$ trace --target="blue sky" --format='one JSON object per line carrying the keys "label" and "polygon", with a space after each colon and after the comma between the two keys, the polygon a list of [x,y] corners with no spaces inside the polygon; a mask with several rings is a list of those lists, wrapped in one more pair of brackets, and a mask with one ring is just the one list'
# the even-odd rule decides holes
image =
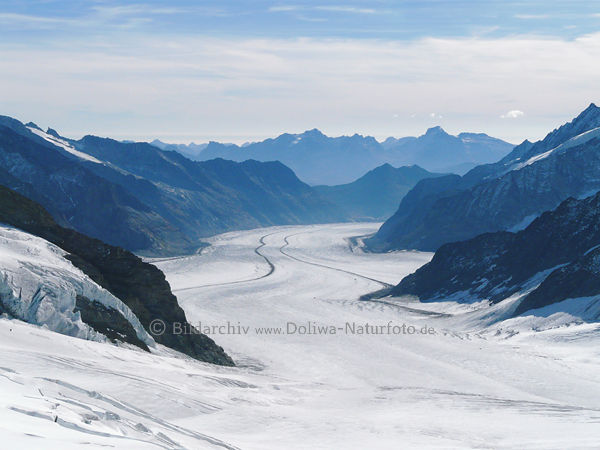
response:
{"label": "blue sky", "polygon": [[600,4],[588,1],[385,1],[169,1],[142,2],[42,0],[0,3],[0,113],[58,128],[62,133],[77,137],[87,132],[131,139],[160,139],[179,142],[217,140],[240,142],[316,127],[331,135],[360,133],[383,137],[421,134],[427,127],[440,124],[450,132],[481,131],[516,142],[538,138],[600,97]]}

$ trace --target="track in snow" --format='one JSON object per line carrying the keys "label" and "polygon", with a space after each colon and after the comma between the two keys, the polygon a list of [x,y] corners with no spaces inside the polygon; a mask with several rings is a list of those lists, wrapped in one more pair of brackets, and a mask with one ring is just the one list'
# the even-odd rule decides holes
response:
{"label": "track in snow", "polygon": [[[304,260],[286,253],[283,249],[289,245],[288,238],[305,233],[306,232],[289,235],[284,237],[285,244],[280,247],[279,250],[282,254],[294,260],[302,263],[333,270],[355,276],[381,284],[385,290],[394,287],[391,284],[353,272],[325,265]],[[362,301],[382,304],[401,309],[410,313],[418,314],[426,316],[439,317],[451,317],[453,314],[441,313],[404,306],[397,303],[379,299],[361,298]]]}
{"label": "track in snow", "polygon": [[[225,286],[253,282],[264,279],[272,275],[277,268],[271,259],[260,251],[267,245],[264,239],[278,233],[273,232],[260,237],[258,246],[253,249],[254,253],[263,258],[269,268],[268,272],[258,277],[244,280],[240,280],[229,282],[200,285],[178,289],[174,289],[173,292],[181,292],[199,289],[209,287]],[[288,253],[284,249],[289,246],[289,238],[306,233],[302,232],[283,236],[284,244],[278,249],[281,254],[291,259],[300,263],[331,270],[368,280],[379,284],[385,289],[391,289],[393,285],[377,279],[346,270],[302,259]],[[375,303],[379,303],[401,309],[411,313],[437,317],[447,317],[451,316],[450,314],[440,313],[404,306],[399,304],[378,299],[365,299],[361,300]]]}
{"label": "track in snow", "polygon": [[245,280],[241,280],[229,282],[210,284],[201,285],[178,289],[173,289],[172,292],[179,292],[193,290],[208,287],[222,286],[239,284],[244,283],[251,282],[263,279],[272,275],[275,270],[275,266],[269,258],[265,255],[260,252],[260,249],[264,247],[266,244],[264,240],[267,237],[277,233],[271,233],[262,236],[259,240],[260,245],[255,248],[254,251],[257,255],[264,259],[267,264],[270,270],[265,274],[258,277]]}
{"label": "track in snow", "polygon": [[[228,282],[195,286],[173,290],[173,292],[179,292],[199,289],[207,287],[224,286],[252,282],[260,280],[269,277],[275,272],[276,268],[275,264],[264,254],[260,250],[266,245],[265,238],[277,233],[271,233],[262,236],[259,240],[260,245],[259,245],[254,249],[254,253],[263,258],[269,268],[267,273],[258,277],[245,280],[240,280]],[[279,249],[280,253],[289,258],[301,263],[336,271],[375,282],[381,285],[385,288],[391,288],[392,285],[382,281],[353,272],[322,264],[304,260],[285,252],[283,249],[289,245],[288,238],[304,233],[297,233],[289,235],[283,237],[284,243]]]}
{"label": "track in snow", "polygon": [[319,267],[325,268],[358,277],[381,284],[385,288],[389,288],[393,287],[391,284],[369,277],[353,272],[333,267],[327,265],[304,260],[286,253],[283,249],[289,245],[288,238],[305,233],[295,233],[297,234],[288,235],[284,237],[284,244],[279,249],[280,253],[296,261],[306,264]]}

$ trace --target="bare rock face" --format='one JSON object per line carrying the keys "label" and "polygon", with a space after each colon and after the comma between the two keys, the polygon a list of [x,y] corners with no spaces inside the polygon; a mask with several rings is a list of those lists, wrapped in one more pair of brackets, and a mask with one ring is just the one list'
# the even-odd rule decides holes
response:
{"label": "bare rock face", "polygon": [[[210,338],[199,333],[177,334],[172,333],[174,323],[179,323],[188,329],[192,328],[165,278],[164,274],[155,266],[143,262],[140,258],[128,251],[88,237],[76,231],[59,226],[47,212],[38,204],[0,185],[0,221],[47,240],[69,253],[68,259],[99,285],[107,290],[129,307],[139,320],[145,330],[151,334],[150,321],[157,319],[165,323],[165,332],[159,335],[153,334],[155,341],[201,361],[230,366],[234,365],[233,360]],[[100,332],[104,331],[109,338],[116,338],[119,334],[121,340],[140,346],[133,338],[130,331],[114,312],[95,304],[93,299],[78,299],[77,307],[82,313],[82,318],[93,328]]]}
{"label": "bare rock face", "polygon": [[439,300],[454,294],[456,300],[490,299],[493,303],[500,301],[519,291],[523,291],[530,280],[535,276],[543,275],[541,283],[527,294],[514,313],[518,314],[572,298],[588,297],[600,294],[600,192],[593,196],[580,200],[569,198],[552,211],[544,213],[525,229],[517,233],[505,232],[486,233],[469,240],[443,245],[436,253],[430,262],[402,280],[391,292],[395,295],[417,295],[422,301]]}
{"label": "bare rock face", "polygon": [[79,312],[83,322],[108,338],[113,342],[125,342],[136,346],[146,351],[150,351],[148,347],[143,341],[138,338],[136,333],[130,322],[117,310],[107,306],[95,300],[91,300],[85,296],[77,295],[75,312]]}

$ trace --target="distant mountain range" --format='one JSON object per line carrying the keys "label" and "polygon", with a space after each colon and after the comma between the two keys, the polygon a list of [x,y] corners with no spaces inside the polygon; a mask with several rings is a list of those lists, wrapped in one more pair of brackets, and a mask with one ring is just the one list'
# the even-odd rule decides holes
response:
{"label": "distant mountain range", "polygon": [[167,144],[157,141],[152,142],[161,148],[177,151],[195,160],[207,160],[218,158],[241,162],[250,159],[261,161],[279,161],[291,168],[304,181],[312,185],[336,185],[350,183],[368,171],[388,162],[394,167],[418,165],[428,170],[449,173],[462,173],[479,164],[494,162],[503,157],[513,149],[513,145],[484,134],[462,133],[457,136],[451,136],[440,127],[433,127],[420,137],[390,138],[381,143],[372,137],[359,135],[335,137],[328,137],[315,128],[300,134],[282,134],[276,138],[248,144],[242,146],[212,142],[201,145],[191,144],[187,146]]}
{"label": "distant mountain range", "polygon": [[372,170],[352,183],[335,186],[315,186],[314,189],[324,198],[341,207],[345,215],[352,220],[383,220],[391,216],[397,209],[402,198],[422,179],[441,176],[441,174],[431,173],[418,166],[403,167],[395,168],[387,163]]}
{"label": "distant mountain range", "polygon": [[179,254],[194,251],[200,238],[235,229],[248,229],[262,226],[342,221],[347,218],[340,209],[322,198],[311,188],[299,180],[289,168],[278,162],[247,161],[240,163],[219,159],[203,162],[191,161],[175,151],[165,151],[146,143],[123,143],[111,139],[88,136],[76,141],[59,136],[54,130],[43,131],[33,123],[25,124],[3,115],[0,119],[0,173],[3,184],[38,202],[48,210],[60,225],[73,228],[88,235],[142,254]]}
{"label": "distant mountain range", "polygon": [[[481,146],[488,148],[472,154],[486,155],[509,145],[483,135],[449,136],[438,127],[419,138],[389,139],[382,145],[374,139],[360,136],[329,138],[315,130],[298,135],[283,135],[276,139],[237,148],[240,152],[249,150],[267,161],[282,148],[279,144],[287,142],[289,157],[317,170],[337,171],[340,176],[327,179],[348,178],[350,173],[357,173],[359,179],[343,185],[310,187],[298,179],[293,171],[278,161],[259,162],[251,159],[238,162],[217,158],[204,161],[193,161],[182,155],[183,147],[159,143],[120,142],[112,139],[88,136],[75,140],[60,136],[54,129],[43,130],[33,123],[24,124],[10,117],[0,116],[0,172],[3,184],[42,204],[60,224],[112,244],[146,255],[169,255],[193,252],[197,249],[201,238],[228,231],[274,225],[338,222],[352,220],[383,220],[393,214],[404,195],[421,179],[439,176],[416,166],[395,168],[386,162],[365,175],[363,165],[372,165],[383,159],[382,152],[397,159],[410,154],[431,158],[438,150],[431,147],[435,142],[447,145],[452,155]],[[234,157],[235,146],[211,143],[184,147],[190,156],[197,154],[207,158],[218,148],[227,148],[226,157]]]}
{"label": "distant mountain range", "polygon": [[477,165],[494,162],[505,156],[513,149],[513,145],[499,139],[491,137],[483,133],[461,133],[457,136],[453,136],[445,132],[440,126],[429,128],[425,134],[419,137],[407,137],[399,139],[391,138],[386,139],[382,144],[386,152],[394,154],[394,158],[391,163],[396,166],[416,164],[428,170],[449,173],[463,174]]}
{"label": "distant mountain range", "polygon": [[150,144],[163,150],[170,151],[176,151],[180,153],[190,159],[195,160],[199,160],[199,155],[208,145],[207,143],[201,144],[189,143],[191,144],[171,144],[165,143],[155,138]]}
{"label": "distant mountain range", "polygon": [[[162,271],[122,248],[111,246],[73,230],[61,227],[40,205],[5,187],[0,187],[0,235],[2,239],[2,254],[0,258],[0,312],[8,315],[67,335],[97,340],[101,334],[108,340],[134,345],[146,351],[157,342],[199,360],[227,366],[235,365],[230,357],[208,337],[199,333],[173,334],[173,323],[191,328]],[[152,320],[159,320],[165,329],[151,329]]]}
{"label": "distant mountain range", "polygon": [[[525,229],[516,233],[502,231],[483,234],[467,241],[448,244],[441,247],[430,262],[402,280],[400,284],[391,291],[392,295],[417,295],[421,301],[448,300],[467,302],[486,300],[496,303],[503,300],[510,301],[508,317],[529,312],[551,314],[557,310],[569,311],[585,320],[599,320],[600,314],[600,193],[580,201],[572,198],[563,201],[554,211],[544,213]],[[558,309],[547,309],[550,306],[567,300],[569,304],[564,304]]]}
{"label": "distant mountain range", "polygon": [[560,202],[570,197],[582,198],[600,190],[600,108],[592,104],[572,121],[551,132],[542,140],[533,144],[526,140],[497,163],[478,166],[463,176],[452,175],[421,180],[404,198],[397,211],[380,229],[374,237],[365,242],[373,251],[385,251],[399,249],[435,250],[445,243],[468,239],[482,233],[503,230],[517,230],[525,228],[531,221],[545,211],[555,208]]}

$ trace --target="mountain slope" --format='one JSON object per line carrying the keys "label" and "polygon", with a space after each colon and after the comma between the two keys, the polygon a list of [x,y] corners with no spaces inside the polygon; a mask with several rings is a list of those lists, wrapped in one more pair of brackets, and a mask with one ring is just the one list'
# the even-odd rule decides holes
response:
{"label": "mountain slope", "polygon": [[[1,179],[3,184],[24,194],[45,206],[61,225],[75,228],[86,234],[100,238],[110,243],[125,245],[134,250],[152,247],[158,230],[169,228],[169,224],[146,205],[122,188],[95,175],[80,161],[70,158],[62,153],[55,147],[50,147],[18,133],[6,127],[0,126],[0,170],[5,176]],[[177,232],[173,228],[170,232]]]}
{"label": "mountain slope", "polygon": [[428,170],[448,171],[459,170],[464,171],[464,167],[498,160],[512,150],[513,145],[483,134],[463,133],[458,136],[451,136],[439,127],[433,127],[420,137],[390,138],[381,143],[369,136],[354,135],[331,138],[315,129],[299,134],[283,134],[276,138],[241,146],[211,142],[198,154],[197,159],[206,160],[219,157],[236,161],[251,159],[262,161],[278,160],[293,169],[302,180],[314,185],[335,185],[349,183],[371,170],[383,164],[388,163],[396,167],[416,164]]}
{"label": "mountain slope", "polygon": [[[171,331],[175,323],[190,326],[183,311],[172,293],[163,273],[153,265],[144,262],[138,257],[127,251],[88,237],[76,231],[59,226],[41,206],[30,200],[7,188],[0,186],[0,223],[7,224],[46,240],[68,253],[63,256],[91,280],[121,301],[128,307],[147,332],[151,332],[150,325],[153,320],[161,320],[166,328],[166,333],[154,335],[155,341],[200,360],[225,365],[233,365],[232,360],[207,336],[200,334],[175,334]],[[87,313],[91,314],[89,322],[97,326],[116,318],[92,303],[99,300],[98,295],[88,298],[85,290],[75,294],[87,298],[76,299],[76,304],[84,320]],[[15,297],[22,301],[22,294],[11,293],[14,304]],[[30,270],[38,270],[30,263]],[[48,280],[43,277],[43,282],[47,284]],[[2,301],[8,298],[3,296]]]}
{"label": "mountain slope", "polygon": [[486,233],[469,240],[445,245],[438,250],[430,262],[402,280],[392,291],[392,295],[417,295],[422,301],[451,299],[459,301],[474,301],[487,299],[498,302],[518,293],[522,296],[513,314],[518,314],[557,303],[567,299],[586,298],[600,295],[600,193],[591,197],[581,200],[570,198],[563,202],[553,211],[544,213],[525,229],[517,233],[505,232]]}
{"label": "mountain slope", "polygon": [[3,184],[41,203],[62,226],[71,227],[88,235],[142,254],[167,255],[194,252],[198,247],[200,238],[227,231],[265,226],[340,221],[345,219],[343,213],[299,180],[292,171],[280,163],[214,161],[194,162],[173,151],[163,151],[146,143],[126,143],[91,136],[75,141],[60,136],[53,130],[43,131],[32,122],[26,126],[9,117],[0,117],[0,172]]}
{"label": "mountain slope", "polygon": [[[254,228],[261,226],[339,221],[345,217],[335,206],[324,200],[308,186],[299,180],[291,170],[279,162],[269,162],[263,163],[251,160],[240,163],[219,159],[201,162],[194,162],[173,151],[164,152],[146,143],[123,143],[110,139],[87,136],[74,144],[79,150],[107,162],[130,174],[151,182],[159,191],[159,200],[153,195],[137,195],[141,200],[166,216],[189,236],[197,238],[235,229]],[[129,178],[119,180],[115,178],[116,182],[132,192]],[[103,167],[97,165],[92,168],[98,175],[108,177]]]}
{"label": "mountain slope", "polygon": [[397,208],[400,201],[413,186],[421,179],[440,176],[441,175],[429,172],[417,166],[395,168],[387,163],[372,170],[352,183],[335,186],[315,186],[314,189],[324,198],[342,207],[347,216],[355,220],[360,219],[382,220],[392,215]]}
{"label": "mountain slope", "polygon": [[420,181],[405,197],[398,210],[367,243],[374,251],[385,251],[393,249],[412,248],[423,250],[435,250],[445,243],[469,238],[485,232],[522,228],[543,212],[553,208],[570,196],[578,197],[587,195],[600,189],[600,141],[595,133],[586,133],[600,126],[600,108],[592,105],[573,121],[552,132],[543,140],[534,144],[524,142],[505,158],[497,163],[477,167],[462,177],[451,176]]}

